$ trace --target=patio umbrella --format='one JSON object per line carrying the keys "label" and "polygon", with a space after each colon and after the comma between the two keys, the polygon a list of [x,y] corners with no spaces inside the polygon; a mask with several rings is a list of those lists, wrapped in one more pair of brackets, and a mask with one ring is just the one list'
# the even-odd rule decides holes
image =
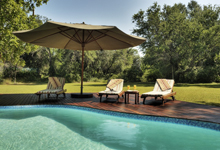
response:
{"label": "patio umbrella", "polygon": [[72,24],[49,21],[37,28],[32,30],[18,31],[13,32],[14,36],[15,35],[23,41],[26,42],[46,47],[65,49],[74,50],[82,50],[82,62],[81,85],[81,93],[77,95],[73,94],[72,97],[77,96],[75,97],[88,97],[88,95],[83,92],[83,79],[84,57],[84,51],[91,50],[111,50],[122,49],[136,46],[142,43],[147,40],[145,38],[129,35],[123,32],[114,26],[109,26],[89,25],[84,23],[80,24]]}

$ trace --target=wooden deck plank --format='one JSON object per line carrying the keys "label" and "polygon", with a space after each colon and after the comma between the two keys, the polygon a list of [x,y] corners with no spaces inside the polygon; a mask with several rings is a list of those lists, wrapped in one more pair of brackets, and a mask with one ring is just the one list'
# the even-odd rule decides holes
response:
{"label": "wooden deck plank", "polygon": [[143,115],[147,115],[162,116],[179,118],[190,119],[212,122],[220,124],[220,107],[211,106],[192,103],[182,101],[174,100],[176,101],[168,100],[163,107],[162,105],[162,101],[159,100],[155,101],[154,98],[148,97],[145,102],[145,105],[143,105],[143,100],[144,99],[140,98],[140,104],[135,104],[133,95],[130,95],[130,104],[125,104],[123,98],[120,98],[118,103],[115,103],[117,96],[109,96],[108,101],[103,96],[103,102],[100,103],[97,93],[93,93],[93,98],[78,99],[80,98],[71,98],[70,94],[66,94],[66,99],[61,94],[57,100],[55,95],[51,95],[51,98],[48,99],[45,95],[41,97],[41,101],[38,101],[38,97],[34,94],[0,94],[0,106],[5,106],[28,105],[72,105],[84,107],[88,107],[98,109],[128,113]]}

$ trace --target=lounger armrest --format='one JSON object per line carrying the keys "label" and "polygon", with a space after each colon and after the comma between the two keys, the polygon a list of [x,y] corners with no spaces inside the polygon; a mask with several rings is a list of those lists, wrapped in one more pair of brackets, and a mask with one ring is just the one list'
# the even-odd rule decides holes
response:
{"label": "lounger armrest", "polygon": [[165,99],[172,96],[176,95],[176,92],[172,92],[170,93],[169,93],[165,95],[162,96],[163,99]]}
{"label": "lounger armrest", "polygon": [[122,96],[124,93],[124,91],[119,92],[121,93],[98,93],[98,96],[107,95],[115,95]]}
{"label": "lounger armrest", "polygon": [[66,89],[61,90],[63,91],[57,92],[57,94],[61,94],[66,92],[68,90]]}
{"label": "lounger armrest", "polygon": [[142,98],[148,97],[150,95],[144,94],[142,94],[141,97]]}
{"label": "lounger armrest", "polygon": [[[33,94],[40,95],[44,93],[40,93],[40,91],[37,92]],[[44,90],[41,90],[41,92],[42,91]],[[43,89],[45,90],[47,89]]]}
{"label": "lounger armrest", "polygon": [[147,96],[154,97],[161,97],[163,95],[159,94],[152,94],[154,95],[150,94],[143,94],[142,93],[141,98],[149,97]]}
{"label": "lounger armrest", "polygon": [[124,93],[124,91],[122,91],[117,95],[122,96]]}

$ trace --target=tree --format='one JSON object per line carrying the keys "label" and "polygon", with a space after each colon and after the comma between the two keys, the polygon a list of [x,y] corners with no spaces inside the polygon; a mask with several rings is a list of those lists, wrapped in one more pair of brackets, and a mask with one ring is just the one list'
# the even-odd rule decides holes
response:
{"label": "tree", "polygon": [[[136,25],[137,28],[133,30],[133,33],[144,37],[148,39],[143,45],[142,43],[142,49],[145,54],[144,58],[144,62],[146,66],[152,66],[148,69],[159,69],[166,78],[175,78],[175,81],[180,82],[187,82],[190,76],[190,72],[194,72],[193,74],[196,76],[200,68],[204,66],[208,56],[214,54],[219,51],[219,46],[216,44],[220,42],[219,33],[219,7],[204,6],[203,9],[194,1],[191,1],[188,5],[188,7],[182,4],[174,4],[174,6],[168,6],[166,5],[162,8],[156,3],[152,6],[145,12],[141,10],[133,16],[133,21]],[[214,57],[210,58],[213,62]]]}
{"label": "tree", "polygon": [[33,17],[35,14],[34,13],[35,7],[39,7],[43,4],[48,4],[46,3],[50,0],[16,0],[14,1],[18,4],[21,4],[22,6],[23,11],[27,12],[25,13],[29,13],[31,10],[32,12]]}
{"label": "tree", "polygon": [[[131,49],[124,49],[122,50],[115,50],[107,51],[109,50],[101,51],[103,50],[91,51],[87,51],[85,52],[84,67],[84,81],[88,81],[92,79],[92,78],[96,78],[101,79],[99,78],[109,79],[113,77],[111,76],[123,76],[123,71],[131,67],[133,63],[139,64],[137,63],[140,62],[137,57],[137,50]],[[81,73],[81,61],[82,55],[81,51],[63,50],[58,50],[59,52],[55,55],[60,54],[61,56],[61,61],[59,61],[61,64],[58,71],[56,72],[60,72],[59,76],[62,76],[66,78],[68,82],[79,81],[80,81]],[[133,60],[136,59],[135,61]]]}
{"label": "tree", "polygon": [[[14,78],[16,82],[16,78],[17,66],[24,66],[25,64],[24,60],[20,57],[20,56],[26,52],[27,54],[38,47],[27,43],[24,43],[17,38],[11,33],[14,31],[23,30],[35,28],[39,25],[39,22],[36,22],[35,17],[36,16],[29,16],[27,15],[27,11],[24,11],[24,6],[22,2],[23,1],[5,0],[1,0],[0,3],[0,33],[0,40],[1,38],[0,45],[0,58],[3,62],[8,63],[12,66],[14,65],[15,67],[14,72]],[[25,1],[25,7],[27,7],[28,1]],[[38,1],[34,1],[34,3],[36,2],[40,3]]]}

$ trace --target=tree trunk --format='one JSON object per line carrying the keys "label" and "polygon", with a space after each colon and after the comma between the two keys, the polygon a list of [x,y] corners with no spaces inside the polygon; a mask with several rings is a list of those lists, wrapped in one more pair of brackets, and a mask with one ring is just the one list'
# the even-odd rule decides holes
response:
{"label": "tree trunk", "polygon": [[174,79],[174,69],[172,64],[172,79]]}
{"label": "tree trunk", "polygon": [[14,77],[14,84],[16,84],[16,80],[17,70],[17,65],[15,66]]}

